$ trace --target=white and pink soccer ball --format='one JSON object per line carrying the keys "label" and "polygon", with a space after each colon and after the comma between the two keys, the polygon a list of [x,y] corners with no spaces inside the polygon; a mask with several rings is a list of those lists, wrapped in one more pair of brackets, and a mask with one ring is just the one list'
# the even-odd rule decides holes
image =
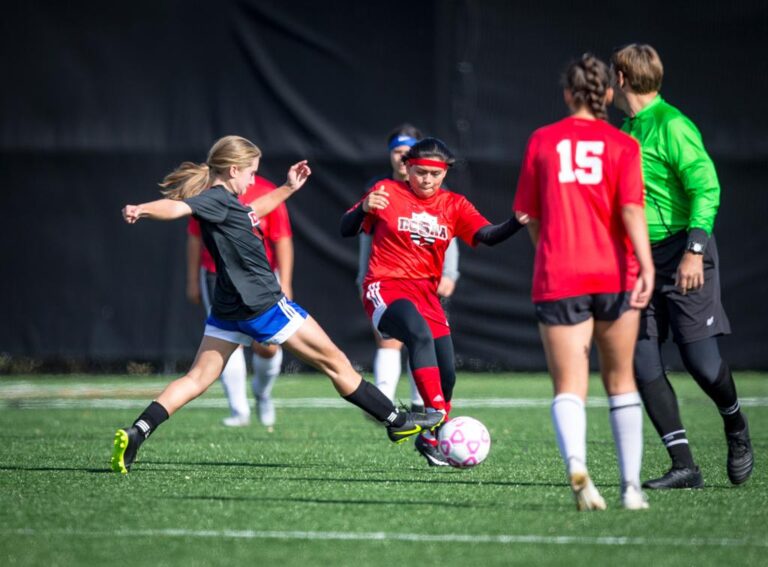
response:
{"label": "white and pink soccer ball", "polygon": [[467,468],[476,466],[485,460],[489,453],[491,441],[487,428],[479,421],[470,417],[461,416],[452,419],[440,428],[438,438],[440,450],[450,465],[457,468]]}

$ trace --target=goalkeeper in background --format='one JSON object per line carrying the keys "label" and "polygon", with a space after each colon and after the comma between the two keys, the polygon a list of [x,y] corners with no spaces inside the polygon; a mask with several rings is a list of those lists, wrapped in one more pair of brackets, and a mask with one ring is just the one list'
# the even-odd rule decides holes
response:
{"label": "goalkeeper in background", "polygon": [[654,293],[648,307],[643,311],[634,362],[636,378],[645,407],[672,460],[671,469],[662,477],[644,482],[643,487],[651,489],[698,488],[703,486],[703,477],[691,453],[674,391],[666,376],[660,346],[666,339],[670,328],[686,369],[716,405],[723,419],[728,450],[727,463],[728,477],[733,484],[745,483],[753,470],[753,457],[747,421],[741,410],[730,368],[720,355],[717,337],[730,333],[730,325],[721,303],[718,251],[712,231],[720,200],[720,188],[713,162],[704,148],[701,135],[695,125],[677,109],[666,102],[659,94],[663,76],[663,65],[657,53],[650,45],[633,44],[614,51],[611,61],[616,78],[614,103],[628,116],[621,129],[640,141],[646,194],[645,207],[656,273]]}

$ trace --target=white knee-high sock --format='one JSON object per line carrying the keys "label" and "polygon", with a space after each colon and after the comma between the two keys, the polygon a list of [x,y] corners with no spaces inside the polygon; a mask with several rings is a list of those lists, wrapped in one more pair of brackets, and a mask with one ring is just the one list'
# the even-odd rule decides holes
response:
{"label": "white knee-high sock", "polygon": [[239,347],[232,354],[221,375],[221,382],[226,395],[232,416],[237,417],[246,417],[250,416],[250,410],[247,397],[246,388],[246,375],[247,373],[243,348]]}
{"label": "white knee-high sock", "polygon": [[625,394],[609,397],[610,419],[619,465],[622,487],[631,484],[638,488],[640,487],[640,475],[642,459],[643,443],[642,431],[643,423],[643,414],[641,404],[641,399],[637,391]]}
{"label": "white knee-high sock", "polygon": [[280,373],[283,356],[282,348],[279,348],[274,356],[270,358],[261,358],[258,354],[253,353],[252,361],[254,374],[252,384],[254,395],[261,397],[269,398],[274,384]]}
{"label": "white knee-high sock", "polygon": [[568,474],[579,471],[586,471],[586,415],[583,401],[575,394],[564,393],[556,396],[553,400],[551,406],[551,413],[560,452]]}
{"label": "white knee-high sock", "polygon": [[375,383],[378,389],[391,400],[394,401],[397,386],[401,372],[401,352],[399,349],[385,348],[379,348],[376,352],[373,365]]}
{"label": "white knee-high sock", "polygon": [[411,404],[414,405],[424,406],[424,402],[419,392],[411,371],[410,364],[408,364],[407,367],[409,379],[411,396]]}

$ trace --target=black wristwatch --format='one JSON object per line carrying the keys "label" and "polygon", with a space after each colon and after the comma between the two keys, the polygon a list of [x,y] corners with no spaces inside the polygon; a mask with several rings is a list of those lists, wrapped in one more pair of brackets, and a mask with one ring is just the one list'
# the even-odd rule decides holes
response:
{"label": "black wristwatch", "polygon": [[702,243],[694,241],[689,241],[687,244],[686,251],[695,254],[699,255],[703,255],[704,251],[704,246]]}

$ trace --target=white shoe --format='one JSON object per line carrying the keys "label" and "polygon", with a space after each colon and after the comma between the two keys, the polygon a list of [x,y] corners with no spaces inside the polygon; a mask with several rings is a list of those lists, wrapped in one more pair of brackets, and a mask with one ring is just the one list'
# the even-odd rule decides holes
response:
{"label": "white shoe", "polygon": [[251,421],[250,416],[230,416],[222,420],[223,425],[230,427],[245,427],[249,425]]}
{"label": "white shoe", "polygon": [[604,500],[594,485],[586,471],[578,471],[570,474],[570,482],[576,502],[577,509],[580,511],[597,510],[606,510],[606,505]]}
{"label": "white shoe", "polygon": [[270,428],[275,424],[276,419],[274,403],[270,397],[266,397],[258,396],[256,406],[260,422],[261,422],[263,426]]}
{"label": "white shoe", "polygon": [[630,510],[639,510],[648,509],[649,507],[646,496],[640,489],[633,485],[627,485],[622,494],[622,504],[625,509]]}

